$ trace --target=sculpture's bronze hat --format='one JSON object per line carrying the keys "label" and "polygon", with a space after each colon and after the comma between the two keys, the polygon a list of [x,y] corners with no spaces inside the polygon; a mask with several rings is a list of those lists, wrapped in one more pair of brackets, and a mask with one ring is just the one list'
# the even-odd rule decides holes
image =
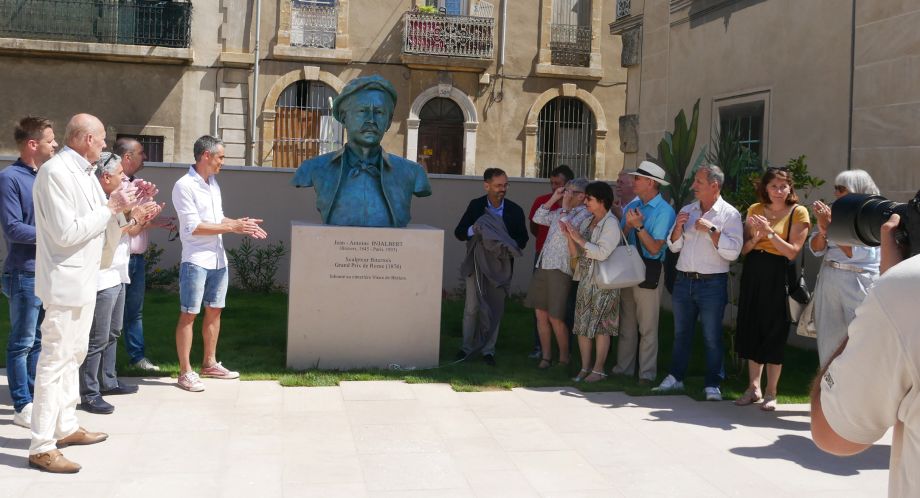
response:
{"label": "sculpture's bronze hat", "polygon": [[363,90],[378,90],[383,92],[391,98],[393,107],[395,107],[397,100],[396,90],[388,80],[378,75],[371,75],[353,79],[344,87],[342,91],[334,100],[332,106],[332,113],[335,119],[342,122],[340,114],[343,103],[351,96]]}

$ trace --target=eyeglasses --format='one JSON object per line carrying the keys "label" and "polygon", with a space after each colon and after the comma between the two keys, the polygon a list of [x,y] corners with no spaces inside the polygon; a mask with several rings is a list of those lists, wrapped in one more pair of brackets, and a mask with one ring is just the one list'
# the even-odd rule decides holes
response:
{"label": "eyeglasses", "polygon": [[100,169],[104,170],[108,163],[109,164],[111,161],[116,160],[120,160],[121,158],[116,154],[110,154],[99,166]]}
{"label": "eyeglasses", "polygon": [[848,191],[847,187],[840,185],[835,185],[834,188],[835,192],[840,193],[844,193]]}

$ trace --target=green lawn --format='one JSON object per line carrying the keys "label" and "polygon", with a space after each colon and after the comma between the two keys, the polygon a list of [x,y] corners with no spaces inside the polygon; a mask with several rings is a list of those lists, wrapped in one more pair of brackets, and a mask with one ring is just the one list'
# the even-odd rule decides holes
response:
{"label": "green lawn", "polygon": [[[232,369],[239,370],[245,380],[276,379],[284,386],[322,386],[335,385],[342,380],[400,379],[414,383],[445,382],[462,391],[527,387],[574,385],[570,378],[578,371],[577,348],[573,350],[573,364],[567,368],[555,366],[547,370],[536,370],[536,361],[526,358],[532,347],[532,313],[517,301],[509,302],[503,321],[496,358],[498,365],[491,368],[478,359],[449,366],[459,348],[461,335],[462,302],[449,300],[442,303],[441,368],[411,371],[362,370],[345,372],[327,371],[294,372],[285,368],[287,307],[287,295],[282,293],[256,294],[231,289],[227,299],[228,307],[222,317],[222,330],[218,349],[219,359]],[[163,368],[162,374],[176,376],[178,368],[175,353],[174,330],[178,313],[178,298],[175,293],[159,290],[148,291],[145,304],[145,334],[148,357]],[[806,402],[809,384],[817,368],[817,353],[789,347],[780,388],[780,402]],[[688,395],[702,399],[704,365],[701,340],[698,333],[686,383]],[[584,391],[623,391],[633,395],[649,395],[651,390],[628,379],[612,377],[603,382],[577,385]],[[671,313],[662,312],[660,327],[659,378],[663,377],[669,364],[673,330]],[[739,396],[746,386],[746,375],[727,363],[728,378],[722,385],[724,397],[731,398]],[[8,305],[0,306],[0,340],[5,345],[8,332]],[[119,371],[125,375],[143,375],[127,366],[125,350],[120,344]],[[201,331],[197,327],[192,353],[193,365],[201,359]],[[615,354],[612,350],[608,358],[608,369],[613,365]]]}

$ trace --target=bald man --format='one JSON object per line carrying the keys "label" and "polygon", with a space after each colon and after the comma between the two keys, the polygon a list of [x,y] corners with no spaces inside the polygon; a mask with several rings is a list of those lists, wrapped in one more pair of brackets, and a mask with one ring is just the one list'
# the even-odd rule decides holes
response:
{"label": "bald man", "polygon": [[108,199],[93,176],[94,166],[105,146],[105,130],[100,120],[88,114],[78,114],[71,119],[65,130],[65,147],[42,166],[37,175],[33,190],[37,244],[35,271],[35,292],[45,306],[45,316],[41,326],[42,350],[37,364],[31,425],[32,437],[29,453],[29,466],[53,473],[76,473],[81,466],[65,458],[58,448],[97,443],[107,439],[107,434],[90,432],[79,426],[74,409],[80,400],[78,369],[87,353],[89,332],[94,313],[98,273],[101,265],[108,266],[121,233],[119,225],[127,225],[123,212],[135,206],[137,189],[131,184],[113,192]]}

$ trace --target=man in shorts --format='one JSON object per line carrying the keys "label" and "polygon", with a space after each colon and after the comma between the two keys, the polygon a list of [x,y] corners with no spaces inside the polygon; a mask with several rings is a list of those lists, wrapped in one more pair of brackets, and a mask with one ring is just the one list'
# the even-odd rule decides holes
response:
{"label": "man in shorts", "polygon": [[182,244],[182,258],[180,268],[180,315],[176,331],[176,340],[180,371],[178,381],[179,387],[192,392],[204,391],[204,385],[199,376],[191,367],[190,358],[194,323],[203,303],[205,310],[202,329],[204,352],[200,376],[221,379],[236,379],[240,373],[225,368],[216,359],[216,350],[220,328],[220,315],[224,307],[228,283],[227,260],[221,234],[233,232],[264,240],[268,235],[259,225],[263,220],[246,217],[237,219],[226,218],[223,213],[221,193],[216,178],[223,164],[224,148],[220,139],[205,135],[194,143],[195,163],[184,176],[177,181],[171,196],[178,216],[179,233]]}

